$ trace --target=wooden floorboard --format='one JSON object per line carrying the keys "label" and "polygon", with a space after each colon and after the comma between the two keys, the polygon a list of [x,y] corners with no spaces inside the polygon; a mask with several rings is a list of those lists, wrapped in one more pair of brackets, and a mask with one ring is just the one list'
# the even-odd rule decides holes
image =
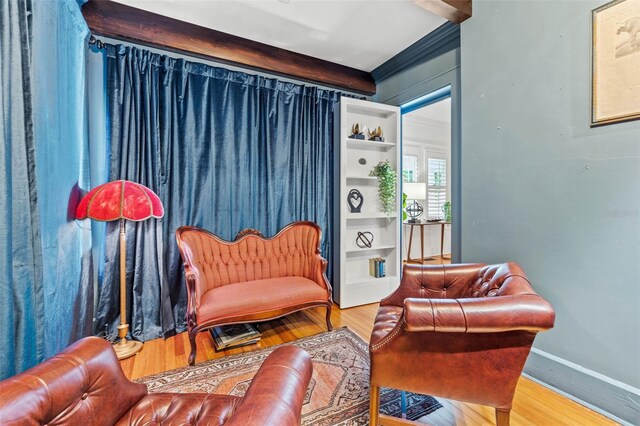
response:
{"label": "wooden floorboard", "polygon": [[[521,377],[516,393],[511,418],[511,426],[526,425],[612,425],[616,423],[597,413],[570,400],[528,379]],[[286,317],[259,325],[264,337],[258,344],[239,348],[216,352],[210,335],[205,332],[200,333],[197,338],[198,348],[196,360],[200,362],[225,356],[251,351],[284,343],[326,331],[324,308],[318,308],[292,314]],[[164,340],[158,339],[146,342],[142,351],[134,357],[120,361],[126,376],[133,379],[181,367],[186,367],[189,350],[189,342],[186,332]],[[444,407],[423,418],[421,422],[438,426],[459,425],[494,425],[494,412],[492,408],[438,398]],[[377,308],[377,303],[342,310],[335,306],[332,313],[332,321],[335,328],[346,326],[368,342]]]}

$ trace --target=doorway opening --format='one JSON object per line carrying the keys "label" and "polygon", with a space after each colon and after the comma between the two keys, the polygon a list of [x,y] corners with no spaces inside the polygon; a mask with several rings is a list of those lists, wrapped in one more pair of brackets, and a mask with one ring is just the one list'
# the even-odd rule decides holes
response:
{"label": "doorway opening", "polygon": [[452,194],[451,152],[452,108],[450,87],[446,87],[401,106],[402,118],[402,168],[403,214],[402,238],[403,244],[403,263],[438,264],[451,264],[452,250],[452,227],[457,225],[452,222],[451,204]]}

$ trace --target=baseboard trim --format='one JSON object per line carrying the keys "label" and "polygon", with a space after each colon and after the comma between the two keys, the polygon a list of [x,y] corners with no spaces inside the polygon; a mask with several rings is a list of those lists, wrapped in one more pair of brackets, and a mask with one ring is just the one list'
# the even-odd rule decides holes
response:
{"label": "baseboard trim", "polygon": [[528,378],[615,421],[627,426],[640,425],[640,389],[631,386],[546,352],[533,348],[525,366],[524,375]]}

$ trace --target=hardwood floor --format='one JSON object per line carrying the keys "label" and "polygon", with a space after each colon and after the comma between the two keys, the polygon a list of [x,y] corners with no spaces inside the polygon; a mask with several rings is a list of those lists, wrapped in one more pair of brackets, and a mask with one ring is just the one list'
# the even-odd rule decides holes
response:
{"label": "hardwood floor", "polygon": [[[616,423],[599,414],[523,377],[519,382],[515,397],[511,418],[511,425],[612,425]],[[197,340],[198,348],[196,362],[259,349],[287,342],[326,331],[324,319],[325,313],[324,309],[317,308],[293,314],[281,319],[261,324],[260,328],[263,334],[260,344],[218,352],[214,351],[212,339],[208,333],[200,333]],[[121,365],[128,378],[136,378],[186,366],[189,349],[188,334],[183,333],[165,340],[159,339],[146,342],[142,351],[134,357],[121,361]],[[428,423],[435,425],[494,425],[494,412],[492,408],[438,398],[444,407],[426,417]],[[378,304],[373,304],[342,310],[334,306],[332,317],[333,327],[347,326],[368,342]]]}
{"label": "hardwood floor", "polygon": [[[436,255],[430,257],[430,258],[423,260],[423,264],[435,265],[444,264],[450,264],[451,262],[451,256],[450,254],[445,254],[444,256]],[[407,263],[406,260],[403,260],[403,265]]]}

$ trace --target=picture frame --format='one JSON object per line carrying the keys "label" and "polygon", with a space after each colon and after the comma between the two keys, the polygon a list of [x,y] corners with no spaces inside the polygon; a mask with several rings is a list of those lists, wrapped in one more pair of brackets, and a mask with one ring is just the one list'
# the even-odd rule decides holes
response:
{"label": "picture frame", "polygon": [[591,127],[596,126],[640,119],[640,0],[615,0],[597,8],[592,11],[592,108]]}

